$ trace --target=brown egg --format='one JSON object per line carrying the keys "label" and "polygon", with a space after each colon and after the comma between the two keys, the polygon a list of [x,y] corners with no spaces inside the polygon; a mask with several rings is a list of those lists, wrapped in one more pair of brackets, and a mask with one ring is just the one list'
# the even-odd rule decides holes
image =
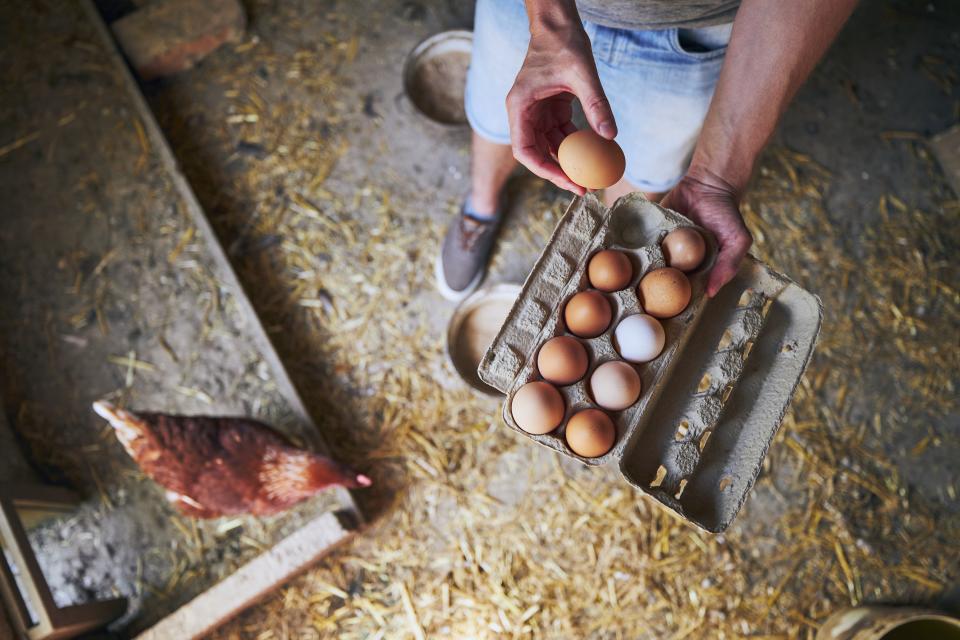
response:
{"label": "brown egg", "polygon": [[524,385],[515,393],[511,403],[511,413],[518,426],[525,431],[532,434],[544,434],[553,430],[562,422],[564,414],[564,401],[559,391],[550,384],[540,381],[534,381]]}
{"label": "brown egg", "polygon": [[603,250],[594,255],[588,263],[588,278],[591,285],[596,289],[607,292],[617,291],[626,288],[633,275],[633,269],[629,259],[623,252],[615,250]]}
{"label": "brown egg", "polygon": [[706,253],[706,244],[702,235],[696,230],[690,227],[680,227],[667,234],[661,245],[668,266],[687,272],[694,270],[702,263]]}
{"label": "brown egg", "polygon": [[568,329],[577,336],[588,338],[596,337],[603,333],[610,324],[612,316],[612,311],[609,303],[603,295],[595,291],[582,291],[573,296],[567,303],[564,312],[564,318]]}
{"label": "brown egg", "polygon": [[684,273],[675,268],[667,267],[652,271],[643,277],[637,289],[638,298],[642,307],[647,314],[656,318],[670,318],[682,312],[690,302],[692,292],[690,283]]}
{"label": "brown egg", "polygon": [[571,417],[567,424],[565,431],[566,440],[570,448],[580,456],[589,458],[602,456],[611,449],[616,438],[616,432],[613,422],[603,411],[596,409],[586,409],[580,411]]}
{"label": "brown egg", "polygon": [[560,166],[569,178],[575,183],[587,189],[601,189],[611,186],[620,180],[625,170],[625,159],[622,149],[615,141],[605,139],[590,129],[583,129],[566,136],[558,147],[557,155]]}
{"label": "brown egg", "polygon": [[577,339],[567,336],[557,336],[545,342],[538,353],[537,362],[538,369],[542,377],[552,383],[559,385],[567,385],[578,381],[586,372],[588,365],[588,357],[585,347]]}
{"label": "brown egg", "polygon": [[616,411],[624,409],[634,404],[639,398],[642,388],[641,379],[635,368],[624,361],[610,361],[602,364],[594,370],[590,378],[589,385],[592,396],[595,402],[603,408]]}

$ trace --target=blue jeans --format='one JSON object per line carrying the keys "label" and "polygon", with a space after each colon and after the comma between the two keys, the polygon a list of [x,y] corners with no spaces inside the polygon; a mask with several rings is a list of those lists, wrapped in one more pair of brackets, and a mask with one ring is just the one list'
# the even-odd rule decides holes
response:
{"label": "blue jeans", "polygon": [[[685,173],[719,76],[731,30],[732,24],[697,29],[621,30],[584,22],[584,27],[590,39],[600,79],[612,108],[618,128],[617,140],[626,155],[626,177],[633,185],[647,192],[663,192],[675,185]],[[510,144],[505,100],[525,57],[529,39],[528,23],[523,3],[518,0],[477,0],[472,58],[467,79],[465,106],[469,122],[477,134],[495,143]]]}

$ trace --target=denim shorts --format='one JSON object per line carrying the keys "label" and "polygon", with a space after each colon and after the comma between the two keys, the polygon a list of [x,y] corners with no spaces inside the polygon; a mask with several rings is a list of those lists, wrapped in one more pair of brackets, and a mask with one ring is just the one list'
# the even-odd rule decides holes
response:
{"label": "denim shorts", "polygon": [[[675,185],[685,173],[719,76],[733,24],[694,29],[624,30],[583,22],[590,39],[600,79],[612,108],[618,128],[617,140],[626,155],[626,178],[639,189],[649,192],[663,192]],[[524,59],[529,39],[528,20],[521,0],[477,0],[472,58],[467,79],[465,104],[468,121],[477,134],[495,143],[510,144],[510,139],[505,100]]]}

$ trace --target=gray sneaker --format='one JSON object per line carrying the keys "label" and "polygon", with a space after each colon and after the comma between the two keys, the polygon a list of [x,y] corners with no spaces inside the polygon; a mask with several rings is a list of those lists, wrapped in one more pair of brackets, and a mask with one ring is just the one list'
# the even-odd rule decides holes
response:
{"label": "gray sneaker", "polygon": [[479,220],[467,215],[462,211],[448,229],[435,265],[435,273],[438,287],[442,295],[449,300],[457,301],[463,299],[478,287],[483,278],[492,247],[495,240],[501,216],[488,221]]}

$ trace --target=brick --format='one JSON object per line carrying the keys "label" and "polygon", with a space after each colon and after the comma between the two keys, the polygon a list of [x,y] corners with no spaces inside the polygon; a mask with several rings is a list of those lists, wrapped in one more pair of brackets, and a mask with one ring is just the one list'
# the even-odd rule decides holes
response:
{"label": "brick", "polygon": [[111,27],[122,50],[141,79],[148,80],[173,74],[188,69],[225,43],[239,41],[243,36],[246,24],[246,17],[239,0],[156,0],[114,22]]}

